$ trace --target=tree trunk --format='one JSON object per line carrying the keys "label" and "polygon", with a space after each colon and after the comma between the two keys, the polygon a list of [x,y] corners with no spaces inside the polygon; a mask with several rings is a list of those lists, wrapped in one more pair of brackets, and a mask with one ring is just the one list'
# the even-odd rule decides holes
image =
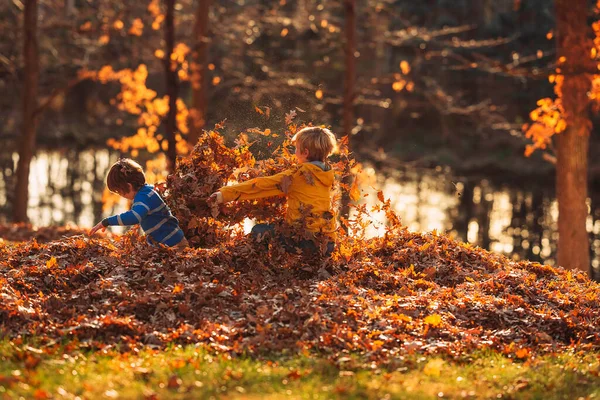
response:
{"label": "tree trunk", "polygon": [[210,7],[210,0],[198,0],[194,29],[195,45],[192,55],[190,70],[191,71],[190,78],[192,90],[192,106],[189,121],[190,128],[188,136],[188,142],[192,147],[197,143],[199,138],[206,123],[207,101],[207,72],[209,41],[208,36],[209,13]]}
{"label": "tree trunk", "polygon": [[37,117],[36,113],[39,67],[39,61],[37,37],[37,0],[25,0],[24,17],[24,40],[23,44],[24,66],[24,78],[22,94],[23,119],[22,124],[22,130],[19,145],[19,158],[17,168],[17,178],[14,201],[13,218],[14,222],[27,222],[28,191],[30,164],[35,147],[37,126]]}
{"label": "tree trunk", "polygon": [[578,270],[590,274],[589,240],[586,228],[586,220],[588,213],[586,202],[587,198],[587,179],[589,136],[591,125],[589,114],[589,99],[587,94],[591,87],[591,77],[587,74],[575,72],[582,70],[592,70],[593,64],[590,55],[593,44],[590,39],[590,30],[587,23],[588,7],[588,0],[556,0],[558,58],[565,57],[565,65],[569,67],[565,74],[562,89],[562,99],[567,126],[566,130],[556,136],[556,151],[557,155],[556,172],[556,194],[559,208],[558,225],[559,237],[557,264],[566,268]]}
{"label": "tree trunk", "polygon": [[76,3],[75,5],[75,0],[65,0],[65,13],[67,16],[71,16],[75,13],[75,9]]}
{"label": "tree trunk", "polygon": [[[355,86],[356,72],[356,60],[355,56],[356,46],[356,5],[355,0],[344,0],[345,14],[345,34],[346,38],[345,45],[345,69],[344,86],[343,109],[343,136],[347,136],[349,153],[353,150],[351,135],[355,120],[354,113]],[[350,170],[350,166],[347,167],[343,181],[347,188],[342,191],[342,195],[340,215],[344,218],[348,218],[350,206],[350,195],[349,191],[352,184],[352,176]]]}
{"label": "tree trunk", "polygon": [[168,143],[167,155],[169,173],[174,170],[177,156],[176,143],[177,126],[176,123],[177,108],[178,90],[179,90],[177,73],[171,58],[174,48],[174,12],[175,0],[165,0],[166,7],[165,28],[164,32],[165,36],[166,56],[164,61],[166,84],[166,92],[169,99],[169,108],[166,119],[166,135]]}

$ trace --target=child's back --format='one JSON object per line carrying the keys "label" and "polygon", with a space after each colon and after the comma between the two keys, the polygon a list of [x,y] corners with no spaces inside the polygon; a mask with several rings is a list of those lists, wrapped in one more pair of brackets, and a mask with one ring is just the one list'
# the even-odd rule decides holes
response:
{"label": "child's back", "polygon": [[[295,157],[298,161],[298,165],[278,174],[272,176],[256,178],[240,184],[223,187],[211,196],[212,200],[219,202],[227,202],[237,200],[250,200],[273,196],[285,195],[287,199],[287,212],[284,221],[293,228],[299,228],[303,231],[299,240],[292,237],[281,237],[287,248],[294,249],[298,247],[310,249],[316,249],[317,245],[322,240],[319,236],[324,235],[327,240],[326,254],[330,254],[333,249],[337,223],[331,201],[334,178],[334,173],[331,168],[326,162],[327,158],[336,148],[335,136],[327,129],[316,127],[310,127],[300,130],[292,139],[296,147]],[[253,228],[252,233],[255,237],[274,234],[275,228],[272,224],[258,224]],[[303,233],[309,233],[308,237]]]}
{"label": "child's back", "polygon": [[301,227],[313,233],[322,233],[334,238],[337,225],[332,208],[331,196],[334,180],[334,172],[328,165],[320,161],[306,162],[273,176],[257,178],[240,184],[224,187],[220,189],[224,202],[239,200],[249,200],[286,194],[288,207],[285,218],[285,222],[293,226]]}
{"label": "child's back", "polygon": [[152,186],[146,183],[145,175],[140,165],[131,159],[122,159],[112,165],[107,176],[107,185],[109,190],[133,202],[131,209],[123,213],[105,218],[90,230],[90,236],[100,229],[115,225],[126,226],[139,224],[146,234],[148,242],[152,244],[161,244],[172,247],[172,246],[183,247],[187,246],[187,242],[176,218],[172,215],[170,210],[161,197]]}
{"label": "child's back", "polygon": [[178,221],[172,214],[159,194],[154,189],[150,184],[144,184],[137,192],[134,197],[132,207],[130,211],[122,214],[112,216],[104,219],[103,226],[122,225],[128,225],[139,224],[148,238],[149,243],[159,243],[169,246],[173,246],[181,242],[184,237],[183,231],[180,229]]}

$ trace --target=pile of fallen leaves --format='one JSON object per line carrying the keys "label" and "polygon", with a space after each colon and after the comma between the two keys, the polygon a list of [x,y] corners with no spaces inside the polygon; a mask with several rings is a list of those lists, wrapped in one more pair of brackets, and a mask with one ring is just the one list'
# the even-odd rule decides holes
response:
{"label": "pile of fallen leaves", "polygon": [[[240,232],[239,223],[245,218],[269,221],[283,218],[284,206],[281,198],[239,203],[216,207],[205,200],[223,185],[277,172],[291,167],[290,138],[297,129],[289,118],[289,129],[275,147],[273,159],[258,163],[252,155],[250,133],[272,139],[275,133],[255,130],[238,136],[234,147],[228,147],[217,131],[206,132],[189,157],[180,160],[162,191],[193,247],[184,251],[151,247],[134,231],[116,238],[88,238],[73,228],[34,229],[28,226],[0,227],[0,265],[0,332],[4,337],[33,337],[44,344],[69,338],[71,342],[96,348],[117,345],[124,349],[146,345],[159,347],[170,343],[202,343],[218,351],[257,354],[274,351],[318,351],[344,361],[349,354],[360,354],[366,361],[389,361],[406,352],[441,353],[458,357],[478,349],[491,348],[523,359],[538,351],[552,351],[576,344],[579,348],[598,348],[600,344],[600,286],[582,275],[535,263],[511,261],[504,257],[450,239],[444,235],[412,233],[403,228],[381,191],[377,195],[379,203],[370,210],[364,205],[357,205],[349,222],[353,236],[341,236],[331,260],[315,260],[285,253],[275,242],[267,247],[252,242]],[[371,222],[370,211],[385,211],[388,229],[384,237],[366,240],[361,234]],[[333,166],[339,178],[355,168],[342,140],[342,152]],[[356,200],[361,193],[340,183]],[[19,244],[11,241],[33,239]]]}
{"label": "pile of fallen leaves", "polygon": [[367,361],[385,362],[407,352],[440,353],[459,357],[478,349],[495,349],[522,359],[541,351],[554,351],[574,344],[582,348],[597,348],[600,344],[600,286],[583,275],[530,262],[517,262],[435,233],[420,234],[398,229],[384,237],[366,240],[345,238],[331,259],[309,264],[302,257],[285,254],[273,246],[267,251],[240,237],[211,248],[180,250],[151,248],[133,232],[114,240],[73,237],[42,244],[32,241],[19,244],[0,242],[0,333],[10,337],[34,337],[43,343],[68,339],[96,349],[117,344],[124,350],[144,345],[161,346],[171,343],[201,343],[218,351],[257,354],[274,351],[319,352],[341,361],[357,353]]}
{"label": "pile of fallen leaves", "polygon": [[289,139],[296,130],[295,125],[290,126],[290,131],[286,132],[286,139],[274,150],[272,159],[257,162],[250,150],[252,143],[245,132],[236,139],[235,146],[228,147],[223,136],[216,130],[223,127],[219,124],[215,129],[204,133],[188,157],[178,159],[175,171],[170,175],[164,187],[159,187],[173,213],[182,223],[182,227],[187,238],[194,247],[212,245],[231,237],[232,231],[226,228],[239,223],[248,218],[272,221],[283,216],[284,198],[267,199],[250,202],[236,202],[219,206],[206,201],[208,197],[230,181],[241,182],[260,176],[271,175],[282,171],[291,166],[293,157],[286,148],[290,143]]}
{"label": "pile of fallen leaves", "polygon": [[0,240],[19,242],[34,239],[38,242],[43,243],[59,239],[83,234],[87,232],[87,230],[76,226],[60,226],[38,227],[25,223],[19,223],[15,224],[10,224],[0,225]]}
{"label": "pile of fallen leaves", "polygon": [[[173,213],[180,221],[186,237],[193,247],[210,246],[231,239],[240,231],[232,228],[247,219],[259,222],[273,222],[283,220],[285,212],[285,200],[283,196],[217,205],[207,201],[210,195],[230,182],[243,182],[257,177],[273,175],[295,166],[295,157],[291,139],[296,132],[304,126],[294,124],[291,117],[285,116],[288,123],[287,130],[282,134],[277,134],[267,129],[263,131],[255,128],[239,134],[233,146],[227,146],[224,138],[219,130],[224,128],[222,124],[218,124],[214,130],[206,131],[189,155],[178,160],[174,171],[168,178],[166,184],[157,186]],[[338,162],[330,163],[337,176],[337,187],[347,187],[343,181],[344,175],[350,173],[356,162],[349,157],[347,142],[344,138],[339,141],[340,152],[334,157]],[[251,151],[254,144],[268,138],[266,147],[272,149],[271,159],[257,161]],[[357,200],[361,196],[354,184],[353,199]],[[282,192],[287,191],[282,182]],[[332,201],[339,203],[339,196]]]}

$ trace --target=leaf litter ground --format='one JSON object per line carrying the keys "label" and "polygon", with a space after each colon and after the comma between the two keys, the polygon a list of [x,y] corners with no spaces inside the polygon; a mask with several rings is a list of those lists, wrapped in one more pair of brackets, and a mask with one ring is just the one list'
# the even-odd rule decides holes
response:
{"label": "leaf litter ground", "polygon": [[350,254],[335,253],[332,259],[315,263],[273,249],[262,255],[249,240],[229,241],[213,248],[181,251],[148,247],[142,239],[131,233],[113,240],[75,236],[40,244],[36,242],[0,243],[0,318],[2,334],[9,337],[34,337],[43,342],[72,340],[96,349],[118,344],[123,350],[138,345],[163,346],[169,343],[203,343],[214,350],[237,353],[262,354],[281,351],[302,352],[315,351],[337,359],[351,353],[363,355],[367,360],[385,362],[402,353],[439,353],[457,357],[488,347],[523,359],[534,353],[561,350],[571,345],[586,348],[598,348],[600,330],[599,285],[578,274],[530,262],[513,262],[506,258],[435,234],[420,234],[401,229],[396,235],[366,240],[353,247]]}

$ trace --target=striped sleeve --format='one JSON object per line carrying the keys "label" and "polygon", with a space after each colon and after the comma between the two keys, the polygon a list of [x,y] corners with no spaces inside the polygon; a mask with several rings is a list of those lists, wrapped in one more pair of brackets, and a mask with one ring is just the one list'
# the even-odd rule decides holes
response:
{"label": "striped sleeve", "polygon": [[150,206],[144,202],[136,199],[132,206],[130,210],[120,214],[114,215],[110,217],[105,218],[101,223],[105,226],[116,226],[114,225],[126,226],[138,224],[144,219],[150,210]]}

